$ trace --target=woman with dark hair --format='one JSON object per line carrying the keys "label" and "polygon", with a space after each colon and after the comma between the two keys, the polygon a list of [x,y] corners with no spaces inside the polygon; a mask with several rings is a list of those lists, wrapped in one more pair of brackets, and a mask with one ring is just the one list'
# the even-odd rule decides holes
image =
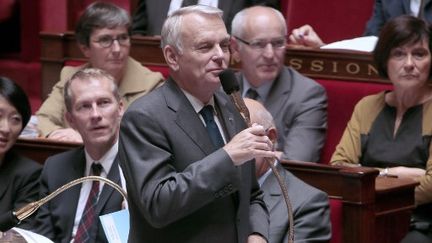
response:
{"label": "woman with dark hair", "polygon": [[[31,114],[31,110],[28,98],[22,89],[10,79],[4,77],[0,77],[0,215],[16,210],[29,203],[38,199],[38,180],[42,167],[41,165],[29,159],[16,154],[11,148],[15,143],[19,135],[26,125],[30,118]],[[31,219],[22,222],[19,226],[27,229],[31,228]]]}
{"label": "woman with dark hair", "polygon": [[365,97],[358,103],[336,150],[331,159],[331,165],[359,165],[380,168],[380,175],[395,175],[399,177],[411,178],[421,183],[415,189],[415,201],[417,206],[413,213],[412,219],[411,230],[407,237],[405,242],[431,242],[432,222],[432,109],[431,62],[431,29],[425,21],[411,16],[400,16],[391,20],[385,25],[380,33],[379,39],[374,51],[374,58],[381,76],[390,80],[393,85],[393,90]]}

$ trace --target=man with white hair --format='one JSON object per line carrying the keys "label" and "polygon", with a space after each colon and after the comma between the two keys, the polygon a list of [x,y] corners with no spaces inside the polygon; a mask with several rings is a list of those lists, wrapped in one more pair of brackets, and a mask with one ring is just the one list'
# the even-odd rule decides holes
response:
{"label": "man with white hair", "polygon": [[265,134],[264,128],[259,125],[248,128],[228,96],[220,88],[220,81],[218,75],[228,66],[230,37],[221,18],[222,11],[213,7],[197,5],[179,9],[167,18],[162,29],[162,49],[170,71],[170,76],[160,88],[134,102],[124,115],[121,125],[119,151],[119,159],[125,176],[128,192],[131,223],[129,234],[129,242],[152,242],[225,243],[265,242],[268,234],[268,214],[254,172],[254,165],[250,161],[255,157],[275,157],[271,142]]}
{"label": "man with white hair", "polygon": [[272,8],[260,6],[255,6],[241,11],[235,16],[232,25],[232,33],[233,39],[232,46],[234,59],[241,61],[241,72],[238,76],[242,95],[260,101],[273,116],[279,133],[277,150],[283,151],[282,158],[285,159],[314,162],[319,161],[321,149],[324,144],[327,122],[327,99],[325,90],[321,85],[297,72],[293,68],[284,66],[287,31],[284,18],[280,12]]}

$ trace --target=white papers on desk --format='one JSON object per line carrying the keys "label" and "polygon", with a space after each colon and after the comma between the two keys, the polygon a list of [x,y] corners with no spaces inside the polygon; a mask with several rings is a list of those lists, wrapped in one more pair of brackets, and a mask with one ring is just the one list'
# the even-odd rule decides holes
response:
{"label": "white papers on desk", "polygon": [[11,229],[15,231],[18,233],[25,239],[27,243],[54,243],[54,242],[44,236],[30,231],[15,227]]}
{"label": "white papers on desk", "polygon": [[129,222],[129,213],[127,209],[125,209],[116,212],[100,216],[101,223],[106,236],[109,243],[127,243],[128,239],[129,227],[130,227]]}
{"label": "white papers on desk", "polygon": [[376,43],[377,43],[378,37],[374,36],[363,36],[365,37],[360,37],[352,39],[344,40],[336,42],[335,42],[322,46],[321,49],[333,49],[352,50],[357,51],[372,52],[375,47]]}

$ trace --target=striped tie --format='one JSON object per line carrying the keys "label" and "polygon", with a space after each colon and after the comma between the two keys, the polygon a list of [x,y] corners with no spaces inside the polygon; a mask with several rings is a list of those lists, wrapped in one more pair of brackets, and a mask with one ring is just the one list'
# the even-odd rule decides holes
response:
{"label": "striped tie", "polygon": [[[90,231],[91,228],[94,223],[96,216],[95,210],[96,210],[97,203],[99,191],[99,181],[93,181],[90,193],[87,200],[80,222],[74,239],[74,243],[79,243],[90,242],[91,238]],[[91,167],[92,169],[92,175],[99,176],[102,170],[102,166],[98,163],[93,163]]]}

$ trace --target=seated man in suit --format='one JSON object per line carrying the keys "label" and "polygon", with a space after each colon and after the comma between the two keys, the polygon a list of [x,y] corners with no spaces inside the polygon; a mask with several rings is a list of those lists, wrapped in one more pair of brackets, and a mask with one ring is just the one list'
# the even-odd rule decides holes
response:
{"label": "seated man in suit", "polygon": [[146,242],[169,243],[174,242],[203,243],[226,243],[266,242],[268,231],[268,214],[254,172],[254,166],[251,160],[255,157],[275,157],[271,142],[265,134],[263,127],[259,125],[248,128],[228,96],[221,89],[218,75],[228,66],[230,54],[229,49],[230,37],[221,18],[222,11],[213,7],[196,5],[179,9],[168,17],[162,29],[162,47],[165,59],[170,69],[170,78],[159,88],[151,93],[140,98],[129,107],[121,122],[119,149],[119,159],[127,182],[130,216],[129,242]]}
{"label": "seated man in suit", "polygon": [[[68,182],[89,175],[98,175],[107,178],[120,185],[123,177],[115,158],[118,150],[118,135],[120,122],[123,111],[123,106],[119,92],[113,77],[103,70],[89,68],[81,70],[75,73],[69,81],[65,83],[64,100],[67,110],[65,116],[71,127],[77,130],[83,138],[84,146],[49,157],[44,165],[40,181],[40,196],[44,197]],[[123,200],[122,195],[110,187],[96,181],[82,183],[82,186],[75,186],[63,192],[40,208],[36,217],[36,232],[45,236],[56,242],[69,243],[73,239],[75,243],[82,242],[107,242],[106,238],[97,216],[121,210]]]}
{"label": "seated man in suit", "polygon": [[81,69],[88,67],[98,68],[106,71],[113,76],[119,88],[121,96],[126,107],[137,98],[149,92],[159,85],[164,80],[160,73],[153,72],[143,66],[129,56],[130,46],[130,17],[126,11],[110,3],[97,2],[88,6],[78,21],[75,33],[78,44],[81,50],[90,62],[78,67],[71,67],[67,66],[62,69],[59,82],[54,86],[52,91],[48,98],[44,102],[36,114],[38,118],[38,128],[42,136],[58,140],[78,142],[82,142],[82,138],[78,132],[70,127],[64,117],[65,109],[65,105],[63,101],[63,90],[65,82],[76,72]]}
{"label": "seated man in suit", "polygon": [[242,95],[260,101],[273,116],[279,133],[277,150],[283,151],[282,158],[286,159],[315,162],[319,160],[321,149],[324,144],[327,122],[327,116],[326,112],[327,100],[325,89],[314,81],[300,74],[292,68],[284,66],[287,31],[283,15],[278,11],[272,8],[260,6],[255,6],[241,11],[235,16],[232,25],[232,34],[233,38],[232,47],[234,59],[241,62],[241,72],[238,76]]}
{"label": "seated man in suit", "polygon": [[[275,161],[276,167],[285,183],[293,210],[294,226],[294,234],[296,242],[328,242],[331,237],[330,210],[327,194],[305,183],[283,168],[279,162]],[[289,227],[287,207],[280,187],[275,176],[267,162],[262,158],[256,158],[256,173],[260,186],[264,193],[264,200],[270,213],[269,243],[286,243],[288,238],[288,231]],[[277,139],[277,133],[272,116],[264,107],[262,104],[254,100],[246,98],[245,103],[250,112],[251,117],[251,122],[262,125],[266,130],[269,138],[275,143]]]}
{"label": "seated man in suit", "polygon": [[[432,23],[432,1],[428,0],[375,0],[372,15],[368,21],[364,32],[364,36],[378,36],[385,23],[394,18],[401,15],[410,15],[425,19],[427,22]],[[291,35],[289,36],[290,44],[306,47],[310,47],[317,48],[325,45],[316,32],[310,25],[304,25],[298,28],[293,29]],[[422,2],[424,6],[421,6]]]}

